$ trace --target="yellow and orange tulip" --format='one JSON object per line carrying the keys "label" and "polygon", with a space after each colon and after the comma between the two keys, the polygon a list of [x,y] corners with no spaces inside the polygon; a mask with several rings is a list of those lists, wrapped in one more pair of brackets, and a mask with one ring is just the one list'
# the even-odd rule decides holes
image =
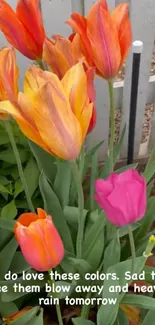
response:
{"label": "yellow and orange tulip", "polygon": [[51,40],[47,38],[45,39],[43,51],[43,58],[47,64],[48,64],[52,71],[52,72],[56,73],[60,80],[61,79],[62,79],[65,74],[70,68],[81,60],[83,56],[80,47],[79,35],[77,34],[75,35],[71,39],[69,38],[64,38],[59,35],[53,36],[55,40]]}
{"label": "yellow and orange tulip", "polygon": [[100,0],[95,3],[91,8],[88,15],[87,19],[81,15],[77,13],[73,13],[70,18],[67,22],[80,36],[81,40],[81,48],[87,60],[91,66],[95,66],[97,70],[97,73],[107,80],[111,79],[116,76],[122,65],[128,53],[132,40],[131,24],[128,15],[128,4],[122,3],[117,6],[111,14],[109,11],[106,0]]}
{"label": "yellow and orange tulip", "polygon": [[[13,48],[5,47],[0,50],[0,101],[10,100],[10,101],[14,102],[17,100],[18,94],[18,68],[16,64],[16,61],[15,52]],[[0,114],[0,118],[4,119],[9,115],[4,113]]]}
{"label": "yellow and orange tulip", "polygon": [[16,10],[16,12],[14,12],[10,5],[6,1],[2,0],[0,2],[0,29],[4,34],[9,43],[25,56],[32,60],[38,60],[42,58],[43,47],[43,43],[45,38],[45,33],[43,25],[41,12],[40,9],[40,0],[34,0],[33,1],[27,0],[18,0]]}
{"label": "yellow and orange tulip", "polygon": [[25,313],[31,310],[33,308],[29,306],[26,307],[20,311],[17,312],[10,315],[5,318],[4,319],[4,320],[7,325],[14,321],[24,314]]}
{"label": "yellow and orange tulip", "polygon": [[52,72],[44,71],[36,67],[31,67],[26,73],[24,85],[24,93],[19,93],[18,98],[18,105],[15,105],[7,101],[0,102],[0,112],[10,114],[17,122],[23,133],[30,139],[51,154],[66,160],[75,160],[78,156],[88,130],[92,116],[93,110],[93,103],[91,103],[88,94],[88,82],[89,82],[82,63],[78,63],[67,72],[61,81]]}
{"label": "yellow and orange tulip", "polygon": [[24,213],[17,219],[14,230],[16,239],[26,260],[30,265],[33,268],[38,271],[47,271],[55,267],[60,264],[64,256],[64,247],[61,239],[52,221],[51,216],[47,215],[43,209],[37,208],[37,214],[33,213]]}

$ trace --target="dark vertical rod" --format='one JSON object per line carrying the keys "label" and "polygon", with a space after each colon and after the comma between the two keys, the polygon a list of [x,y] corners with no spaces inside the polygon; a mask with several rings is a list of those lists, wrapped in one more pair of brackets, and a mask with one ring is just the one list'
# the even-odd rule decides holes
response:
{"label": "dark vertical rod", "polygon": [[131,164],[133,163],[134,155],[134,150],[135,130],[136,121],[137,101],[138,93],[139,75],[139,71],[140,65],[141,55],[143,48],[143,43],[140,41],[134,41],[133,44],[132,48],[133,54],[132,75],[131,84],[131,88],[130,107],[129,126],[128,141],[128,147],[127,164]]}

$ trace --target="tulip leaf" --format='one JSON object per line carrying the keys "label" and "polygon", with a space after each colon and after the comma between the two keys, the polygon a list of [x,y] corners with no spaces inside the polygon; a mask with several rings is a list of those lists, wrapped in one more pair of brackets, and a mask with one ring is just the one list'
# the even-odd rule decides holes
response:
{"label": "tulip leaf", "polygon": [[13,237],[0,253],[0,278],[2,279],[6,273],[9,269],[15,253],[17,249],[18,245],[14,237]]}
{"label": "tulip leaf", "polygon": [[142,323],[142,325],[146,325],[150,324],[150,325],[154,324],[155,316],[155,310],[149,310],[144,319]]}
{"label": "tulip leaf", "polygon": [[150,197],[150,199],[148,201],[148,205],[146,213],[143,219],[142,218],[139,222],[141,225],[137,233],[135,238],[136,240],[137,241],[144,237],[148,232],[152,224],[155,219],[155,197]]}
{"label": "tulip leaf", "polygon": [[138,163],[132,163],[134,164],[130,164],[122,167],[116,170],[116,173],[120,174],[121,173],[127,170],[132,169],[136,169],[138,165]]}
{"label": "tulip leaf", "polygon": [[30,269],[30,266],[26,261],[23,255],[20,251],[17,251],[14,256],[10,267],[10,271],[13,273],[19,274]]}
{"label": "tulip leaf", "polygon": [[49,213],[52,217],[53,221],[63,241],[65,249],[70,253],[74,253],[74,249],[73,245],[70,231],[66,221],[65,218],[62,208],[58,199],[47,179],[43,173],[41,173],[40,178],[39,184],[44,203],[44,207],[48,214]]}
{"label": "tulip leaf", "polygon": [[108,245],[105,250],[104,255],[104,270],[105,274],[107,270],[110,266],[116,265],[115,264],[119,263],[120,259],[121,248],[120,244],[119,235],[119,229],[115,234],[114,238],[112,240]]}
{"label": "tulip leaf", "polygon": [[149,158],[148,162],[146,166],[143,174],[147,182],[148,183],[152,177],[155,172],[155,149],[154,147]]}
{"label": "tulip leaf", "polygon": [[[0,152],[0,160],[4,161],[10,164],[16,164],[16,159],[12,148],[11,147],[5,150]],[[18,148],[21,161],[23,163],[27,161],[29,157],[29,155],[28,151],[24,148],[25,149],[20,149]]]}
{"label": "tulip leaf", "polygon": [[85,238],[83,244],[83,258],[94,268],[92,269],[97,269],[99,265],[103,253],[104,247],[104,234],[105,220],[102,214],[100,214],[93,212],[96,214],[96,218],[95,222],[94,222],[86,233]]}
{"label": "tulip leaf", "polygon": [[95,323],[89,320],[84,319],[81,317],[74,317],[76,318],[72,318],[72,321],[74,325],[95,325]]}
{"label": "tulip leaf", "polygon": [[48,179],[52,184],[55,178],[56,172],[56,158],[51,155],[44,150],[40,147],[31,141],[29,139],[29,145],[32,152],[37,161],[38,165],[40,171],[43,171],[47,179]]}
{"label": "tulip leaf", "polygon": [[54,191],[59,199],[63,208],[69,204],[69,198],[71,183],[71,174],[72,176],[70,164],[68,161],[58,160],[57,161],[57,171],[55,180],[54,185]]}
{"label": "tulip leaf", "polygon": [[16,222],[10,219],[4,218],[1,217],[0,220],[0,228],[3,229],[8,230],[12,232],[13,232],[14,227],[15,223]]}
{"label": "tulip leaf", "polygon": [[129,325],[129,321],[125,313],[120,309],[119,309],[116,321],[115,321],[114,325]]}
{"label": "tulip leaf", "polygon": [[84,278],[86,273],[89,272],[91,273],[93,270],[93,269],[89,263],[85,260],[83,259],[69,258],[69,259],[71,262],[75,267],[75,268],[79,273],[84,280]]}
{"label": "tulip leaf", "polygon": [[113,164],[115,165],[116,162],[119,157],[121,151],[122,145],[123,142],[126,129],[126,124],[123,128],[121,133],[117,144],[115,146],[114,144],[113,157]]}
{"label": "tulip leaf", "polygon": [[[128,270],[128,273],[132,268],[132,261],[131,259],[119,263],[115,265],[108,268],[107,272],[116,276],[115,280],[111,278],[106,278],[104,281],[104,287],[103,291],[102,298],[111,299],[115,299],[114,304],[109,303],[100,307],[97,316],[97,324],[100,325],[104,324],[109,325],[113,325],[116,319],[118,312],[120,301],[123,303],[122,298],[123,300],[123,295],[125,295],[126,294],[122,292],[122,287],[128,284],[129,285],[132,281],[131,277],[127,279],[126,280],[125,274]],[[135,273],[138,274],[141,272],[144,266],[146,260],[143,256],[135,259]],[[109,290],[110,286],[116,288],[116,284],[117,285],[121,286],[121,295],[118,291],[114,290]]]}
{"label": "tulip leaf", "polygon": [[37,188],[38,187],[39,177],[39,172],[38,167],[35,160],[33,158],[29,158],[31,159],[28,161],[27,165],[24,170],[24,175],[26,179],[28,188],[29,190],[29,194],[32,198],[32,196]]}
{"label": "tulip leaf", "polygon": [[126,294],[123,298],[121,302],[122,304],[135,306],[139,308],[147,309],[155,311],[155,299],[153,298],[142,295],[130,294]]}
{"label": "tulip leaf", "polygon": [[15,303],[11,302],[7,303],[9,302],[6,303],[2,301],[1,300],[0,298],[0,314],[2,317],[6,317],[11,314],[18,312],[18,308],[16,307]]}
{"label": "tulip leaf", "polygon": [[[38,313],[42,310],[41,309],[40,307],[34,307],[34,308],[26,312],[18,318],[10,323],[13,325],[28,325],[32,324],[34,325],[39,324],[35,321],[39,320],[36,318],[39,318],[40,313]],[[40,322],[39,325],[43,325],[43,320],[41,324]]]}
{"label": "tulip leaf", "polygon": [[3,208],[1,211],[1,217],[3,218],[14,219],[16,217],[17,213],[17,209],[15,205],[15,201],[13,200],[10,202],[5,206]]}

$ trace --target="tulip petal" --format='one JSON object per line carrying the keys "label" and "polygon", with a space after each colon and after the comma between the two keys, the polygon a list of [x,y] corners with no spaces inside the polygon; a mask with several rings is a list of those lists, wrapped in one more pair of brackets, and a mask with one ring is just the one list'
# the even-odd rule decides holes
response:
{"label": "tulip petal", "polygon": [[39,57],[39,53],[40,51],[40,56],[42,55],[42,51],[43,43],[45,36],[45,32],[43,26],[42,15],[40,9],[40,1],[38,0],[32,0],[34,1],[26,0],[18,0],[16,9],[16,13],[18,18],[22,23],[23,25],[32,37],[37,47],[38,45],[38,49],[37,51]]}
{"label": "tulip petal", "polygon": [[[19,19],[17,17],[15,13],[12,9],[8,3],[3,0],[1,0],[0,3],[0,29],[4,34],[9,43],[30,59],[36,59],[36,54],[37,50],[35,44],[31,35],[27,33],[23,25]],[[29,46],[31,47],[31,51],[30,52]]]}
{"label": "tulip petal", "polygon": [[34,99],[34,109],[32,113],[37,127],[39,131],[40,135],[45,143],[52,151],[56,155],[64,159],[76,159],[80,151],[81,145],[81,133],[80,124],[71,110],[69,102],[66,97],[62,86],[58,78],[57,83],[53,83],[49,82],[42,87]]}
{"label": "tulip petal", "polygon": [[44,245],[44,238],[39,234],[42,232],[41,228],[39,233],[36,231],[34,226],[28,227],[28,228],[21,226],[16,228],[16,237],[20,246],[23,255],[27,261],[31,266],[33,268],[39,271],[45,271],[49,269],[50,269],[50,267],[47,254]]}
{"label": "tulip petal", "polygon": [[[46,245],[48,248],[48,252],[51,257],[53,265],[52,266],[53,268],[59,264],[62,259],[64,255],[64,247],[61,239],[52,221],[50,216],[48,216],[44,225],[44,230]],[[59,246],[59,250],[58,248]]]}
{"label": "tulip petal", "polygon": [[16,64],[16,59],[15,52],[13,48],[5,47],[0,51],[0,63],[1,61],[0,68],[0,100],[9,100],[7,99],[14,101],[17,99],[18,95],[18,77],[19,73],[18,68]]}
{"label": "tulip petal", "polygon": [[84,105],[88,102],[87,87],[87,77],[83,67],[82,63],[79,63],[74,66],[67,72],[62,80],[62,84],[66,94],[70,102],[72,110],[78,119],[79,119],[83,110]]}
{"label": "tulip petal", "polygon": [[[13,105],[8,101],[3,101],[1,102],[0,103],[0,113],[6,113],[10,115],[15,119],[24,135],[37,144],[49,152],[48,148],[46,146],[43,142],[36,128],[30,119],[30,116],[26,115],[26,110],[24,115],[24,117],[20,111],[20,107],[18,106],[16,107]],[[24,104],[24,100],[23,102],[23,107],[25,108],[29,108],[33,105],[30,106],[29,104],[28,106]],[[22,94],[19,98],[24,97],[24,94]],[[25,102],[27,102],[26,100],[25,98]]]}
{"label": "tulip petal", "polygon": [[103,74],[104,78],[109,79],[115,76],[119,69],[121,61],[121,55],[119,41],[116,27],[111,17],[109,12],[108,12],[100,5],[96,6],[93,6],[90,11],[87,20],[87,34],[90,41],[94,60],[97,68]]}
{"label": "tulip petal", "polygon": [[[43,56],[43,57],[45,61],[50,67],[53,72],[57,74],[57,76],[61,79],[68,70],[71,65],[72,67],[72,63],[70,66],[69,63],[63,52],[64,51],[61,51],[57,45],[53,45],[53,44],[50,40],[46,39],[44,43]],[[70,48],[69,53],[71,50],[71,45],[70,43]],[[59,41],[59,45],[60,43],[62,41]],[[71,59],[70,60],[71,62]]]}
{"label": "tulip petal", "polygon": [[94,62],[91,52],[92,54],[91,46],[90,42],[87,36],[87,19],[83,16],[77,13],[73,13],[71,16],[71,18],[66,22],[80,35],[81,39],[81,47],[82,51],[87,59],[88,63],[92,66],[94,66]]}
{"label": "tulip petal", "polygon": [[114,10],[112,14],[112,18],[117,28],[120,44],[122,60],[121,63],[122,64],[128,53],[129,49],[131,45],[132,39],[132,33],[131,24],[130,20],[128,16],[128,4],[126,4],[124,3],[117,6]]}

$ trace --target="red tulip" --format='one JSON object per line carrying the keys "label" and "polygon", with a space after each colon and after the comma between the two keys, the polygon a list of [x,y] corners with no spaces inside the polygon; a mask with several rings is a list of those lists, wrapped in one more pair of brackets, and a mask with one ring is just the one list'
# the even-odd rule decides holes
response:
{"label": "red tulip", "polygon": [[80,35],[81,41],[81,48],[87,60],[91,66],[95,66],[97,70],[97,73],[107,80],[112,78],[116,76],[122,65],[128,53],[131,44],[132,38],[131,26],[130,21],[128,17],[128,4],[122,3],[116,7],[111,14],[107,6],[106,0],[100,0],[93,5],[90,10],[87,19],[81,15],[76,13],[72,14],[70,19],[66,22]]}
{"label": "red tulip", "polygon": [[52,268],[56,267],[61,261],[64,255],[64,249],[62,241],[52,221],[52,218],[48,215],[47,215],[45,211],[41,209],[37,209],[38,214],[32,213],[25,213],[20,216],[17,220],[15,226],[15,236],[23,254],[26,260],[32,267],[38,271],[47,271]]}
{"label": "red tulip", "polygon": [[10,5],[6,1],[2,0],[0,2],[0,29],[4,34],[9,43],[25,56],[33,60],[38,60],[42,58],[43,44],[45,37],[45,33],[43,25],[41,13],[40,8],[40,0],[18,0],[16,10],[16,12],[14,12]]}

